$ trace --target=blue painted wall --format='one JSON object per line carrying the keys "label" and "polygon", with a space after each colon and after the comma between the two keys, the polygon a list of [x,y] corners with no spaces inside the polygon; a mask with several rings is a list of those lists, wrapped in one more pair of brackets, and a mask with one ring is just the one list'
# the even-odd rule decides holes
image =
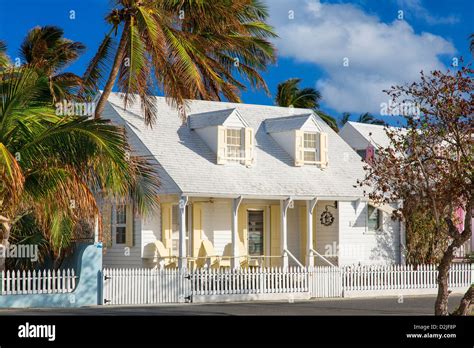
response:
{"label": "blue painted wall", "polygon": [[79,277],[76,288],[72,293],[56,294],[40,294],[18,295],[0,295],[0,307],[7,308],[27,308],[64,307],[77,307],[101,304],[102,292],[102,250],[101,245],[79,244],[74,254],[75,262],[72,259],[70,267],[75,269],[76,273]]}

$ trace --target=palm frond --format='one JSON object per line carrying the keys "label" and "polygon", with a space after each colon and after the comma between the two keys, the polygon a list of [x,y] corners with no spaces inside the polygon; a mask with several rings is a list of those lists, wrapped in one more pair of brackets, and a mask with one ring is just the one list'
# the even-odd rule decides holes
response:
{"label": "palm frond", "polygon": [[[30,216],[35,227],[30,226],[23,236],[17,229],[21,225],[14,225],[16,237],[33,238],[29,232],[39,231],[56,259],[63,257],[76,232],[76,227],[83,223],[92,224],[99,211],[95,193],[100,192],[118,198],[130,197],[136,200],[138,211],[143,212],[157,209],[159,183],[155,169],[151,162],[143,158],[129,155],[130,149],[124,129],[114,125],[108,120],[96,120],[78,116],[69,116],[56,112],[51,103],[52,99],[51,85],[56,96],[62,98],[73,92],[82,79],[72,73],[61,73],[47,77],[37,65],[27,64],[20,67],[10,67],[0,72],[0,214],[17,223],[24,216]],[[150,74],[146,64],[137,69],[140,60],[134,60],[131,71],[141,81],[148,81],[144,74]],[[130,84],[132,92],[137,90],[147,98],[149,94],[149,86],[134,82]],[[144,103],[154,104],[152,100],[145,99]]]}
{"label": "palm frond", "polygon": [[104,72],[109,71],[113,61],[113,53],[116,45],[109,32],[104,38],[82,77],[82,88],[80,92],[81,95],[86,95],[90,96],[96,93],[100,88],[100,84],[104,82],[105,77]]}
{"label": "palm frond", "polygon": [[69,40],[63,37],[64,32],[61,28],[54,26],[37,26],[29,31],[21,45],[20,50],[20,56],[25,63],[32,65],[44,70],[47,75],[52,75],[58,72],[77,59],[84,51],[85,47],[82,43]]}
{"label": "palm frond", "polygon": [[0,69],[6,68],[9,64],[9,60],[6,54],[7,47],[5,43],[6,42],[4,42],[0,40]]}
{"label": "palm frond", "polygon": [[339,130],[337,123],[337,120],[333,117],[319,110],[318,109],[317,113],[320,118],[333,129],[336,133],[340,131]]}

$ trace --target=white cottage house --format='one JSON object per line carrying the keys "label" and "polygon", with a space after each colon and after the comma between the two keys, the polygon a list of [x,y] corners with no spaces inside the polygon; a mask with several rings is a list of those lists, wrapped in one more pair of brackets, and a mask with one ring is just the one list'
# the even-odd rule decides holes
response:
{"label": "white cottage house", "polygon": [[[371,156],[375,156],[379,148],[385,148],[390,146],[390,140],[386,133],[384,125],[377,125],[348,121],[342,128],[339,133],[342,139],[355,151],[364,159],[368,160]],[[463,258],[474,250],[474,237],[471,237],[463,246],[456,251],[456,256],[459,258]],[[456,211],[457,216],[460,221],[464,221],[464,212],[461,208]],[[464,223],[459,223],[459,229],[462,230]],[[471,223],[473,227],[474,227],[474,218]],[[401,129],[403,133],[406,129]],[[472,230],[474,236],[474,228]],[[402,241],[404,238],[402,234]]]}
{"label": "white cottage house", "polygon": [[203,261],[223,267],[240,267],[244,258],[248,266],[391,264],[400,262],[400,224],[390,218],[391,208],[372,206],[355,182],[364,175],[363,164],[355,151],[311,110],[270,106],[192,100],[188,102],[187,122],[183,124],[176,109],[167,104],[165,98],[156,97],[157,119],[153,128],[147,127],[138,103],[124,110],[119,94],[111,94],[103,116],[125,127],[134,151],[150,158],[156,163],[161,183],[159,212],[150,216],[139,216],[134,213],[133,203],[126,205],[110,203],[103,204],[105,267],[153,267],[163,264],[164,259],[174,258],[177,262],[164,264],[193,268],[202,266]]}
{"label": "white cottage house", "polygon": [[361,157],[365,159],[372,148],[375,153],[379,147],[384,148],[390,146],[390,141],[385,131],[385,126],[349,121],[341,128],[339,134],[343,140],[347,142]]}

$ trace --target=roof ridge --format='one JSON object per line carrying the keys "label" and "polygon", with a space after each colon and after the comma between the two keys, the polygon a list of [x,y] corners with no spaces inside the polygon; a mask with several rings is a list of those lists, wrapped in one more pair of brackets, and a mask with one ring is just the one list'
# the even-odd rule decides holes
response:
{"label": "roof ridge", "polygon": [[[289,109],[302,110],[306,110],[311,113],[313,110],[306,108],[294,108],[286,107],[275,105],[260,104],[248,103],[240,103],[225,101],[210,100],[194,99],[184,99],[185,102],[208,103],[216,104],[217,103],[224,105],[228,105],[234,108],[238,108],[238,106],[249,107],[265,107],[277,109]],[[170,98],[164,96],[152,95],[156,99],[166,100]],[[111,96],[112,95],[119,97],[120,93],[118,92],[111,92]],[[137,93],[132,95],[138,97]]]}

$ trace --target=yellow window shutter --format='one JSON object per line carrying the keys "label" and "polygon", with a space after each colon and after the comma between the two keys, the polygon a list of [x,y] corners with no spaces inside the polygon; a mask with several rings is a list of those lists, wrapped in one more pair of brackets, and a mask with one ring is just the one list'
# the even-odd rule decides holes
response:
{"label": "yellow window shutter", "polygon": [[320,135],[320,154],[321,168],[326,168],[328,164],[328,137],[327,133],[321,132]]}
{"label": "yellow window shutter", "polygon": [[217,164],[225,164],[226,162],[227,147],[226,140],[227,142],[226,128],[223,126],[217,126]]}
{"label": "yellow window shutter", "polygon": [[170,250],[172,249],[172,205],[171,203],[164,203],[162,204],[161,205],[161,209],[162,231],[162,241],[165,247],[166,248]]}
{"label": "yellow window shutter", "polygon": [[130,203],[126,205],[126,241],[125,243],[127,247],[133,247],[134,243],[134,207],[133,203]]}
{"label": "yellow window shutter", "polygon": [[112,204],[108,202],[104,202],[102,209],[102,223],[103,239],[103,243],[105,247],[111,247],[112,245]]}
{"label": "yellow window shutter", "polygon": [[202,205],[199,203],[193,203],[192,206],[193,231],[192,240],[192,247],[193,257],[198,257],[199,251],[202,241]]}
{"label": "yellow window shutter", "polygon": [[303,166],[304,164],[304,132],[300,130],[295,130],[295,166]]}
{"label": "yellow window shutter", "polygon": [[[280,247],[280,205],[271,205],[270,210],[271,208],[270,215],[270,232],[271,236],[270,240],[271,252],[271,256],[280,256],[281,252]],[[277,266],[281,265],[281,259],[273,257],[271,259],[271,266]]]}
{"label": "yellow window shutter", "polygon": [[247,210],[247,206],[242,204],[239,206],[238,217],[238,226],[239,238],[240,240],[243,244],[246,250],[248,250],[247,235],[247,229],[248,221]]}
{"label": "yellow window shutter", "polygon": [[253,128],[248,127],[244,128],[245,155],[245,163],[243,163],[247,166],[251,165],[253,161],[253,153],[254,139],[254,135]]}

